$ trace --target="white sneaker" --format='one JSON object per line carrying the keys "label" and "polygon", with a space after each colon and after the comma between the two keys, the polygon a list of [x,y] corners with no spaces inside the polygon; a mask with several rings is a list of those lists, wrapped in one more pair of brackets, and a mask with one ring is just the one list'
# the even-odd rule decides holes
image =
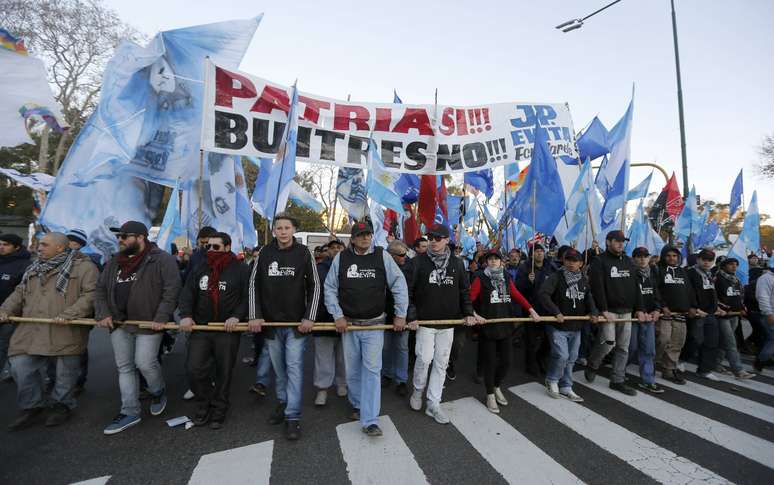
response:
{"label": "white sneaker", "polygon": [[432,417],[437,423],[442,424],[448,424],[450,421],[443,411],[440,405],[433,405],[428,402],[425,413],[428,416]]}
{"label": "white sneaker", "polygon": [[677,367],[677,371],[678,370],[681,372],[685,372],[685,366],[684,362],[680,361],[679,361],[676,367]]}
{"label": "white sneaker", "polygon": [[327,402],[327,390],[318,390],[314,402],[315,406],[325,406]]}
{"label": "white sneaker", "polygon": [[751,378],[756,376],[756,374],[755,373],[751,373],[744,370],[740,370],[738,373],[734,374],[736,379],[738,380],[742,380],[751,379]]}
{"label": "white sneaker", "polygon": [[183,396],[183,399],[187,401],[193,399],[195,396],[193,392],[189,389],[188,389]]}
{"label": "white sneaker", "polygon": [[554,382],[550,382],[546,381],[545,386],[546,386],[546,390],[549,396],[553,398],[558,399],[561,397],[560,392],[559,394],[558,384]]}
{"label": "white sneaker", "polygon": [[500,411],[498,405],[496,398],[494,394],[488,394],[486,400],[486,406],[489,411],[498,415]]}
{"label": "white sneaker", "polygon": [[584,399],[578,395],[571,389],[559,393],[561,396],[571,401],[581,403],[579,402],[584,402]]}
{"label": "white sneaker", "polygon": [[415,389],[412,394],[410,398],[410,402],[409,403],[412,410],[417,411],[421,411],[422,407],[422,391]]}
{"label": "white sneaker", "polygon": [[346,397],[347,395],[347,389],[346,385],[341,385],[337,386],[337,396],[340,397]]}
{"label": "white sneaker", "polygon": [[698,375],[703,378],[708,379],[708,380],[718,382],[719,378],[712,372],[708,372],[706,373],[699,373]]}
{"label": "white sneaker", "polygon": [[499,405],[506,406],[509,404],[507,400],[499,387],[495,387],[494,390],[494,394],[496,401]]}

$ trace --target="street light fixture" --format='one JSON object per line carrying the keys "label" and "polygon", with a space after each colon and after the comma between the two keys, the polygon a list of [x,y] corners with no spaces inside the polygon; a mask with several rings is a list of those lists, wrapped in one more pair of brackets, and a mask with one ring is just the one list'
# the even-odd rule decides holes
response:
{"label": "street light fixture", "polygon": [[[682,96],[682,87],[678,45],[676,15],[674,5],[674,0],[670,0],[671,4],[671,11],[673,36],[675,59],[678,103],[679,121],[681,140],[682,170],[683,177],[684,195],[689,192],[688,180],[687,159],[683,101]],[[622,1],[623,0],[616,0],[582,18],[570,20],[555,27],[565,33],[581,28],[586,20],[591,17]]]}

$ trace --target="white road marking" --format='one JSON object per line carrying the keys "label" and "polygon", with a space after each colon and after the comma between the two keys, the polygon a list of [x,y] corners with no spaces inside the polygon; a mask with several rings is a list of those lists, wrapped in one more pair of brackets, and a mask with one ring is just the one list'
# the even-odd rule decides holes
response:
{"label": "white road marking", "polygon": [[355,422],[339,425],[336,430],[344,459],[347,465],[347,472],[351,483],[356,485],[365,484],[373,485],[416,484],[427,484],[428,480],[414,458],[413,454],[401,437],[389,416],[380,416],[379,424],[384,436],[378,437],[369,437],[362,432],[360,424]]}
{"label": "white road marking", "polygon": [[264,442],[205,455],[201,457],[189,481],[189,485],[234,484],[270,484],[270,479],[273,449],[273,441]]}
{"label": "white road marking", "polygon": [[581,405],[565,399],[553,399],[546,394],[544,386],[533,382],[527,384],[511,387],[510,391],[561,423],[660,483],[681,485],[697,483],[708,484],[724,484],[729,482],[725,479],[687,459],[679,456],[634,433]]}
{"label": "white road marking", "polygon": [[[774,396],[774,385],[768,384],[751,379],[741,380],[737,379],[734,377],[719,373],[714,373],[720,381],[731,383],[737,386],[749,389],[769,395]],[[695,364],[685,363],[686,371],[695,372],[697,367]]]}
{"label": "white road marking", "polygon": [[534,484],[541,483],[564,484],[575,484],[583,482],[535,445],[504,420],[488,411],[484,405],[472,396],[451,402],[442,404],[452,423],[480,454],[510,483],[523,483]]}
{"label": "white road marking", "polygon": [[104,485],[108,482],[111,477],[112,476],[102,476],[104,477],[100,477],[91,479],[70,484],[71,485]]}
{"label": "white road marking", "polygon": [[587,383],[583,376],[583,372],[578,372],[574,374],[575,382],[621,402],[641,412],[649,415],[681,430],[688,432],[717,445],[739,454],[770,468],[774,468],[774,445],[767,441],[662,400],[640,392],[635,396],[629,396],[608,387],[609,380],[598,375],[594,384]]}

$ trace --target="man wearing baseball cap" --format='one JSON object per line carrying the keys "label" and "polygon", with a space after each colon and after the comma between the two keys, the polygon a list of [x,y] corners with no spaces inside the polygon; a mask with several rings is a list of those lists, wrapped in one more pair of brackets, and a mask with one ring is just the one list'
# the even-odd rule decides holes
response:
{"label": "man wearing baseball cap", "polygon": [[381,396],[381,374],[384,330],[347,331],[348,326],[366,327],[385,324],[387,295],[388,291],[392,294],[394,311],[394,331],[402,331],[405,326],[405,317],[408,306],[408,291],[404,275],[391,256],[381,247],[373,247],[373,227],[369,221],[354,223],[351,232],[351,246],[335,256],[325,282],[325,300],[327,309],[334,319],[337,331],[342,333],[347,375],[348,398],[354,409],[352,417],[360,421],[362,431],[369,436],[381,436],[382,432],[378,425]]}
{"label": "man wearing baseball cap", "polygon": [[[119,385],[122,401],[120,412],[104,430],[105,435],[115,434],[141,422],[141,412],[138,370],[146,380],[152,397],[150,411],[155,417],[163,412],[167,403],[166,388],[160,364],[157,357],[163,336],[163,325],[169,321],[177,305],[181,282],[175,257],[159,248],[147,239],[149,230],[142,222],[128,221],[119,228],[109,228],[116,234],[120,251],[108,261],[98,280],[95,298],[95,317],[99,326],[109,328],[119,377]],[[152,321],[152,329],[141,329],[137,325],[121,324],[124,320]]]}
{"label": "man wearing baseball cap", "polygon": [[647,316],[646,321],[633,323],[629,352],[639,365],[640,379],[638,387],[649,392],[657,394],[663,393],[665,391],[655,383],[655,371],[654,362],[656,350],[655,331],[655,322],[659,321],[661,313],[661,302],[660,293],[650,266],[650,255],[648,249],[644,247],[636,247],[632,254],[632,258],[637,268],[637,277],[639,289],[642,296],[644,310]]}
{"label": "man wearing baseball cap", "polygon": [[[728,313],[740,314],[746,311],[743,302],[744,289],[742,284],[736,275],[738,260],[734,258],[726,258],[720,265],[716,275],[714,285],[716,292],[718,307],[717,311],[720,340],[719,347],[724,350],[732,372],[738,380],[751,379],[756,375],[743,369],[740,358],[734,333],[740,321],[740,316],[729,316]],[[718,352],[717,365],[720,365],[720,352]]]}
{"label": "man wearing baseball cap", "polygon": [[616,319],[629,319],[634,313],[639,321],[645,321],[646,317],[643,311],[642,297],[637,280],[637,269],[629,257],[624,254],[624,242],[628,240],[622,231],[617,230],[608,232],[606,238],[606,251],[600,255],[591,263],[588,274],[592,291],[597,308],[608,322],[599,325],[597,339],[590,353],[585,374],[586,381],[592,382],[603,359],[610,351],[614,350],[610,388],[628,395],[635,395],[637,391],[625,383],[625,370],[628,360],[628,352],[631,334],[631,322],[614,323]]}
{"label": "man wearing baseball cap", "polygon": [[[422,396],[427,386],[427,403],[426,414],[440,424],[448,424],[450,420],[441,409],[440,405],[447,366],[454,336],[453,326],[426,326],[418,327],[418,320],[429,320],[464,319],[466,325],[474,325],[477,321],[474,315],[469,293],[469,285],[463,261],[452,255],[448,246],[449,240],[449,228],[441,224],[433,224],[428,231],[429,244],[426,252],[417,255],[413,262],[413,270],[409,288],[410,301],[408,315],[409,327],[416,331],[416,357],[413,382],[414,390],[410,399],[410,407],[417,412],[422,409]],[[431,363],[432,372],[428,379]]]}

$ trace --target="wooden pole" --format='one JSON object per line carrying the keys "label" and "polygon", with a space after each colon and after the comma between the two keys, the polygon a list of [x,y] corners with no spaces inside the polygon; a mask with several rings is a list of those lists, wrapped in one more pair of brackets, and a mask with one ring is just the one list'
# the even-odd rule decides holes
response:
{"label": "wooden pole", "polygon": [[197,235],[201,229],[203,225],[203,182],[204,160],[204,151],[200,149],[199,166],[198,191],[198,222]]}

